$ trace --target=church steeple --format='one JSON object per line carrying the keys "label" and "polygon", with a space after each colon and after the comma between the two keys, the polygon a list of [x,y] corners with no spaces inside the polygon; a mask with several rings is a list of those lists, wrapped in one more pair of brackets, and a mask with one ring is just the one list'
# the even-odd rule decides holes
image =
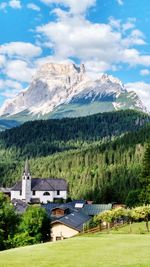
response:
{"label": "church steeple", "polygon": [[22,198],[26,203],[30,202],[31,194],[31,177],[29,167],[29,163],[27,158],[25,162],[24,172],[22,178]]}
{"label": "church steeple", "polygon": [[29,176],[30,175],[30,171],[29,166],[28,157],[25,162],[24,175]]}

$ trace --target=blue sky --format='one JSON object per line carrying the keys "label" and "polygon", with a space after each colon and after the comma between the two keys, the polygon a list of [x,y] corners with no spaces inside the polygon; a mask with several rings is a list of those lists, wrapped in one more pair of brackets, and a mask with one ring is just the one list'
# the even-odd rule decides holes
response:
{"label": "blue sky", "polygon": [[5,99],[13,97],[28,86],[36,70],[43,64],[47,62],[74,62],[78,64],[84,63],[88,72],[95,76],[105,72],[119,78],[126,85],[127,90],[135,90],[150,111],[150,33],[149,29],[150,25],[150,0],[55,0],[33,0],[29,1],[25,0],[1,0],[0,3],[0,100],[0,107]]}

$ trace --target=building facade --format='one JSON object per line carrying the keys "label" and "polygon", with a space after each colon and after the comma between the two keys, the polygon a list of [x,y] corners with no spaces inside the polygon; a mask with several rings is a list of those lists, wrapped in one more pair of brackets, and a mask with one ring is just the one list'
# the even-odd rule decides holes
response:
{"label": "building facade", "polygon": [[22,178],[22,180],[18,182],[12,187],[11,192],[11,200],[16,199],[17,199],[21,200],[27,203],[32,203],[36,202],[37,203],[41,203],[54,202],[55,200],[62,199],[66,200],[67,196],[67,184],[65,180],[66,179],[58,178],[32,178],[30,172],[29,167],[28,160],[26,160],[24,171]]}

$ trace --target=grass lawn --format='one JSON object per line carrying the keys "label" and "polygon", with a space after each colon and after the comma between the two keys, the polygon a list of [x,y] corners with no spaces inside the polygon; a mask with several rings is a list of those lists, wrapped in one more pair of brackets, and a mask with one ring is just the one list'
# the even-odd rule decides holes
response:
{"label": "grass lawn", "polygon": [[91,267],[112,266],[110,267],[129,266],[150,267],[150,235],[122,234],[95,234],[87,236],[81,236],[66,240],[53,243],[49,243],[31,246],[4,251],[0,253],[0,267]]}
{"label": "grass lawn", "polygon": [[[131,226],[131,233],[134,234],[150,234],[150,232],[147,232],[146,226],[145,222],[136,222],[138,223],[133,223]],[[110,233],[128,234],[130,233],[130,225],[128,224],[126,225],[125,225],[121,227],[117,227],[110,230]]]}

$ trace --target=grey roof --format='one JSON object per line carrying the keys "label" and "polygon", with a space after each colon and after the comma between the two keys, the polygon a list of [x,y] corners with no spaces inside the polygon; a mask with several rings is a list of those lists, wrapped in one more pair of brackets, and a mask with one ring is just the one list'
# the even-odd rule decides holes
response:
{"label": "grey roof", "polygon": [[57,206],[53,208],[52,211],[54,211],[56,209],[60,209],[64,211],[68,209],[67,207],[61,206]]}
{"label": "grey roof", "polygon": [[29,205],[23,201],[18,199],[13,199],[12,202],[13,206],[14,204],[15,210],[16,212],[21,214],[24,213]]}
{"label": "grey roof", "polygon": [[0,190],[0,192],[6,193],[10,193],[11,192],[11,188],[7,188],[1,187]]}
{"label": "grey roof", "polygon": [[53,221],[52,224],[52,225],[56,223],[60,223],[65,225],[76,230],[80,232],[84,229],[83,228],[84,223],[90,220],[90,217],[86,215],[79,211],[76,210],[71,213],[58,219]]}
{"label": "grey roof", "polygon": [[106,210],[110,210],[112,208],[112,204],[85,204],[82,210],[86,215],[93,216],[98,214]]}
{"label": "grey roof", "polygon": [[[32,178],[31,181],[31,190],[34,191],[54,191],[58,190],[63,191],[67,191],[67,181],[66,183],[65,179],[59,178]],[[16,183],[12,188],[13,191],[20,191],[22,188],[22,181],[20,181]]]}
{"label": "grey roof", "polygon": [[53,209],[58,208],[62,209],[66,210],[64,209],[69,209],[70,212],[74,211],[74,209],[72,203],[73,202],[68,202],[70,203],[62,203],[64,204],[60,203],[61,204],[55,203],[51,203],[41,204],[42,207],[45,208],[49,216],[50,216]]}

